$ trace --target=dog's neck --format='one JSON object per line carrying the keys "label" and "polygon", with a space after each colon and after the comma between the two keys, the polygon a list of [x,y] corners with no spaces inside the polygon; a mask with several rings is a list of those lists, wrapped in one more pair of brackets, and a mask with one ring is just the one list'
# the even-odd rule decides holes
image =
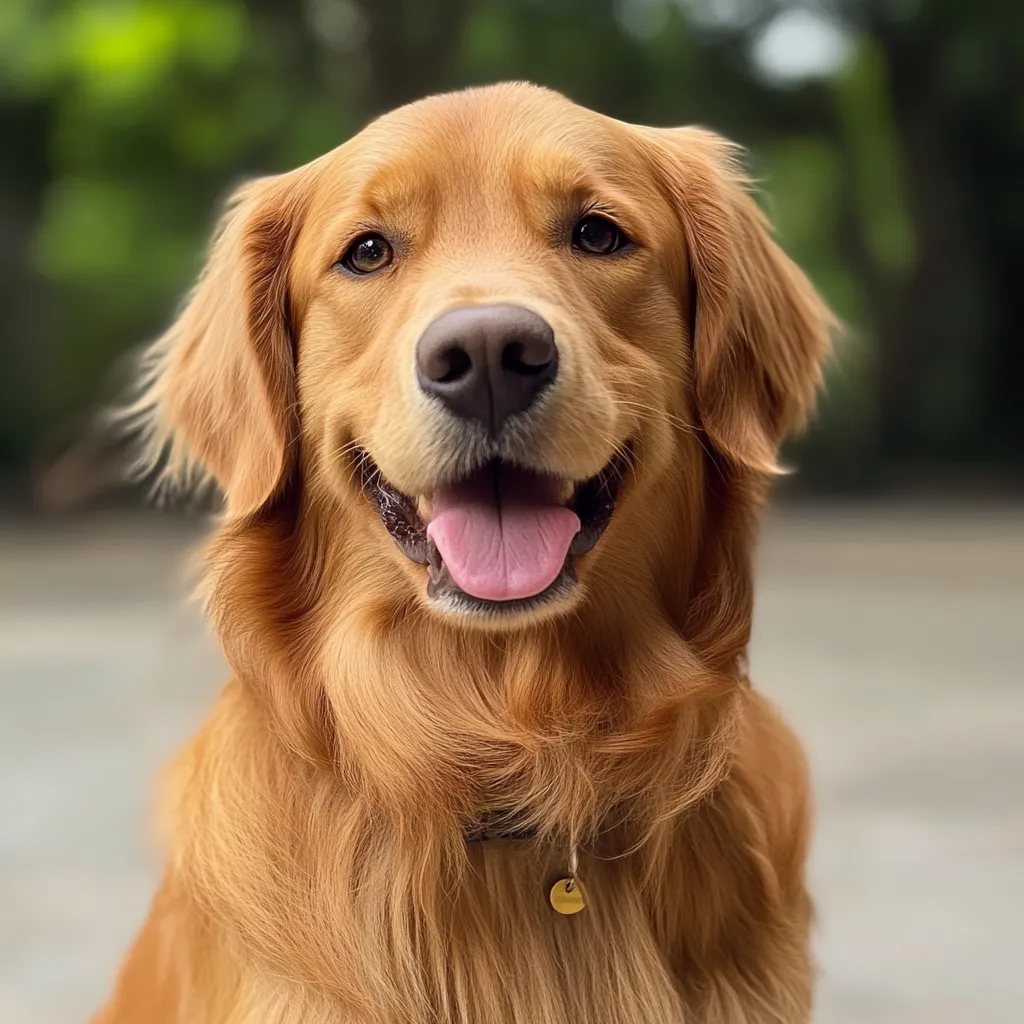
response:
{"label": "dog's neck", "polygon": [[318,544],[328,528],[283,513],[223,530],[211,545],[208,561],[209,609],[229,659],[240,679],[269,712],[268,723],[289,750],[353,786],[402,829],[426,820],[459,836],[484,808],[512,809],[523,826],[544,835],[591,835],[625,815],[642,824],[681,811],[714,787],[727,761],[737,686],[750,625],[749,522],[706,530],[701,558],[685,576],[654,578],[634,593],[610,586],[577,613],[508,634],[473,632],[439,620],[422,610],[390,560],[357,569],[371,543],[358,535]]}

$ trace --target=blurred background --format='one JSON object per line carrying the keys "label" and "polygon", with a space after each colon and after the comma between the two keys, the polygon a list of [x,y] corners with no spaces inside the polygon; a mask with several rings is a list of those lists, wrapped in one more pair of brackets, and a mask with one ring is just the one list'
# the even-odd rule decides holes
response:
{"label": "blurred background", "polygon": [[813,872],[822,910],[818,946],[823,975],[818,1024],[997,1024],[1024,1019],[1024,751],[1024,695],[1016,640],[1024,624],[1024,176],[1024,3],[1014,0],[118,0],[0,0],[0,801],[0,1020],[36,1024],[83,1019],[107,986],[118,956],[144,910],[156,868],[144,833],[149,794],[158,765],[200,719],[224,672],[176,580],[203,522],[149,512],[116,481],[116,458],[89,422],[117,383],[119,357],[163,328],[198,271],[219,202],[242,177],[294,167],[338,144],[376,114],[425,93],[506,78],[532,78],[617,118],[656,124],[704,123],[744,144],[783,242],[849,326],[817,425],[789,454],[801,472],[787,483],[767,526],[753,658],[754,677],[781,702],[809,742],[822,808]]}

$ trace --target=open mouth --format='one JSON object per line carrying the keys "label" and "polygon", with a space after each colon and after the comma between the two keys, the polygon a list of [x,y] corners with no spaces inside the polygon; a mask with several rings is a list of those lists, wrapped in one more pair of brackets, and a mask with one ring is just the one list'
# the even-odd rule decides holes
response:
{"label": "open mouth", "polygon": [[[391,487],[366,451],[357,452],[356,463],[363,488],[395,542],[410,559],[428,566],[428,597],[463,609],[509,613],[567,595],[575,584],[573,558],[589,551],[598,541],[610,522],[629,463],[628,446],[597,475],[575,484],[500,460],[489,462],[465,478],[439,486],[422,502]],[[429,506],[429,513],[421,515],[422,506]]]}

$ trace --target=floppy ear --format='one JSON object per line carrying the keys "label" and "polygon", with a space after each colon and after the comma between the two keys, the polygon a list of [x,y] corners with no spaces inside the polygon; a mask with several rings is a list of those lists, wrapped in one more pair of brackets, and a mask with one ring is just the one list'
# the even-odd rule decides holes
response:
{"label": "floppy ear", "polygon": [[288,275],[291,254],[310,190],[303,170],[278,177],[258,179],[241,187],[231,198],[215,234],[206,268],[175,324],[144,354],[143,394],[128,410],[128,417],[140,427],[144,438],[143,471],[158,469],[162,483],[177,486],[212,481],[222,490],[228,515],[243,516],[256,510],[279,491],[287,478],[296,430],[294,402],[294,350],[288,322]]}
{"label": "floppy ear", "polygon": [[715,448],[730,461],[761,473],[778,473],[777,450],[786,434],[802,426],[813,407],[835,320],[806,277],[774,241],[768,220],[749,194],[749,182],[739,166],[739,149],[713,133],[695,128],[650,130],[664,178],[681,221],[686,243],[690,285],[688,297],[693,334],[696,405],[705,433]]}

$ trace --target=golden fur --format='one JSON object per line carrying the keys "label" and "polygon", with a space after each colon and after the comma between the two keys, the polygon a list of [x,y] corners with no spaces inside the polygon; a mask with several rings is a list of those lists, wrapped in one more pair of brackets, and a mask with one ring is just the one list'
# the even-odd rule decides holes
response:
{"label": "golden fur", "polygon": [[[810,814],[805,761],[791,732],[745,678],[756,524],[781,440],[810,410],[828,343],[830,316],[804,277],[776,245],[726,142],[703,129],[647,129],[606,119],[538,87],[506,85],[428,99],[389,114],[334,151],[295,172],[250,183],[235,196],[212,248],[209,265],[179,320],[148,354],[145,391],[133,410],[167,479],[216,482],[226,506],[205,558],[205,605],[234,673],[208,724],[172,767],[162,805],[169,859],[164,883],[99,1022],[103,1024],[500,1024],[755,1024],[808,1022],[813,978],[807,942],[812,909],[802,881]],[[417,337],[445,308],[509,301],[540,311],[554,327],[563,359],[537,458],[567,481],[590,477],[630,441],[632,470],[607,533],[580,562],[574,598],[493,623],[446,615],[427,605],[423,569],[399,552],[361,491],[347,454],[358,443],[400,491],[422,496],[456,459],[409,371]],[[552,241],[550,226],[591,201],[612,211],[638,245],[628,259],[574,260]],[[392,269],[359,281],[333,266],[350,239],[381,223],[407,247]],[[485,807],[518,808],[540,832],[536,839],[465,844],[462,827]],[[545,891],[563,871],[570,840],[577,840],[589,907],[571,919],[551,912]]]}

